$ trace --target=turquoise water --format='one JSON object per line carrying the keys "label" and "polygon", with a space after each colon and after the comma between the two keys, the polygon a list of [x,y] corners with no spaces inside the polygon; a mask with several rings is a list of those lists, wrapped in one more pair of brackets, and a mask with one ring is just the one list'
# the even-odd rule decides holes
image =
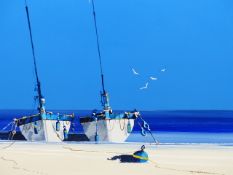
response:
{"label": "turquoise water", "polygon": [[[170,144],[196,144],[204,144],[218,144],[229,145],[233,145],[233,133],[216,133],[210,132],[212,133],[202,132],[153,132],[153,135],[155,138],[159,143]],[[131,134],[127,140],[129,142],[149,142],[153,143],[154,142],[152,137],[151,137],[149,133],[148,135],[144,137],[138,132],[134,132],[136,133]]]}

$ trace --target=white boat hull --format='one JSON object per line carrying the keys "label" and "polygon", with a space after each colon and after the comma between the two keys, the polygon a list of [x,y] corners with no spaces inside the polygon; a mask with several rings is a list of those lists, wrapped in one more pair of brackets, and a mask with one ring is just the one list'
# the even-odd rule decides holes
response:
{"label": "white boat hull", "polygon": [[60,130],[58,131],[56,131],[56,120],[39,120],[37,121],[37,125],[36,127],[38,132],[37,135],[34,131],[34,126],[35,128],[34,122],[21,125],[19,127],[22,134],[28,142],[29,141],[38,141],[55,142],[61,142],[64,140],[64,136],[63,127],[65,126],[67,130],[67,132],[69,131],[71,123],[70,121],[60,121]]}
{"label": "white boat hull", "polygon": [[[99,137],[99,141],[106,142],[114,142],[116,143],[123,142],[127,139],[130,134],[127,128],[128,122],[130,122],[131,127],[131,131],[132,131],[134,124],[134,120],[136,119],[106,119],[104,120],[98,120],[97,123],[97,132]],[[95,141],[96,131],[96,122],[94,121],[90,121],[92,122],[87,122],[81,123],[83,127],[84,132],[90,141]]]}

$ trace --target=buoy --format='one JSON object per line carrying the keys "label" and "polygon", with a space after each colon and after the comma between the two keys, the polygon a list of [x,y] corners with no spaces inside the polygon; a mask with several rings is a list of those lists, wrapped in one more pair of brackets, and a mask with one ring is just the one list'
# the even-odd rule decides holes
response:
{"label": "buoy", "polygon": [[135,157],[136,162],[140,163],[144,163],[148,161],[148,154],[144,151],[145,147],[143,144],[140,151],[136,151],[133,155],[134,159]]}
{"label": "buoy", "polygon": [[60,122],[61,121],[57,120],[56,125],[56,131],[60,131]]}
{"label": "buoy", "polygon": [[95,142],[99,142],[99,135],[97,133],[95,136]]}
{"label": "buoy", "polygon": [[97,117],[95,117],[96,127],[95,141],[95,142],[99,142],[98,128],[97,124],[98,120]]}
{"label": "buoy", "polygon": [[63,127],[64,140],[67,140],[68,138],[68,132],[66,128],[66,126]]}
{"label": "buoy", "polygon": [[38,134],[37,126],[37,122],[34,122],[34,134]]}
{"label": "buoy", "polygon": [[130,133],[132,132],[132,128],[130,122],[130,120],[128,120],[127,128],[127,132]]}

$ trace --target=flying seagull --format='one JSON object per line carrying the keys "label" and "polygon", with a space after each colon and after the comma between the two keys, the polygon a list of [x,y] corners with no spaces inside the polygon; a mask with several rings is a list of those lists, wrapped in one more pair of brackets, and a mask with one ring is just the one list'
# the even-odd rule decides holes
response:
{"label": "flying seagull", "polygon": [[158,78],[156,77],[150,76],[150,79],[153,80],[158,80]]}
{"label": "flying seagull", "polygon": [[140,90],[147,89],[148,87],[148,81],[145,86],[140,88]]}
{"label": "flying seagull", "polygon": [[160,70],[162,71],[160,72],[165,72],[167,70],[164,68]]}
{"label": "flying seagull", "polygon": [[140,74],[136,72],[134,68],[132,68],[132,70],[135,75],[139,75]]}

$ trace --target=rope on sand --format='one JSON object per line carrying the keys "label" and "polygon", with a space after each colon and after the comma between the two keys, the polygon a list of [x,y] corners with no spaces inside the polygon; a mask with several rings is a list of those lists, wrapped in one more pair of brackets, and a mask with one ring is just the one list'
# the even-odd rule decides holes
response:
{"label": "rope on sand", "polygon": [[[13,164],[12,168],[15,169],[19,170],[23,170],[23,171],[32,173],[36,174],[47,175],[47,173],[31,170],[25,168],[19,167],[18,163],[14,160],[5,158],[6,157],[1,156],[0,159],[4,161],[12,162]],[[17,123],[19,121],[15,120],[12,123],[11,121],[12,126],[11,128],[11,132],[9,133],[8,140],[13,140],[16,133]],[[9,148],[15,144],[16,142],[16,140],[13,141],[7,145],[1,148],[1,150],[4,150]]]}
{"label": "rope on sand", "polygon": [[[152,160],[150,159],[149,158],[149,162],[151,162],[156,168],[169,170],[174,171],[181,172],[185,172],[193,174],[201,174],[216,175],[223,175],[225,174],[217,173],[210,172],[195,170],[184,170],[172,168],[166,167],[162,167],[160,166]],[[78,152],[82,152],[97,153],[115,154],[132,154],[131,152],[126,153],[122,153],[109,151],[101,151],[89,150],[75,149],[67,146],[63,146],[64,149],[67,149],[71,151]]]}
{"label": "rope on sand", "polygon": [[[156,168],[168,170],[180,172],[185,172],[193,174],[201,174],[216,175],[223,175],[225,174],[217,173],[209,172],[205,171],[195,170],[184,170],[172,168],[166,167],[162,167],[160,166],[152,160],[150,159],[149,158],[149,162],[151,162]],[[75,149],[70,147],[64,146],[62,147],[65,149],[67,149],[71,151],[80,152],[98,153],[114,154],[133,154],[131,153],[123,153],[108,151],[101,151],[89,150]]]}
{"label": "rope on sand", "polygon": [[185,172],[193,174],[195,173],[196,174],[202,174],[217,175],[223,175],[225,174],[217,173],[209,172],[197,170],[184,170],[172,168],[166,167],[162,167],[160,166],[152,160],[150,159],[149,158],[149,162],[151,162],[156,168],[168,170],[180,172]]}
{"label": "rope on sand", "polygon": [[22,170],[26,172],[28,172],[36,174],[47,175],[47,173],[37,171],[31,170],[25,168],[19,167],[19,165],[15,160],[4,158],[6,157],[1,156],[0,159],[7,162],[12,162],[13,163],[12,167],[13,169]]}
{"label": "rope on sand", "polygon": [[1,148],[2,150],[5,149],[9,148],[14,145],[16,141],[11,142],[9,145],[8,145]]}
{"label": "rope on sand", "polygon": [[[64,149],[67,149],[71,151],[78,152],[90,152],[99,153],[114,154],[125,154],[127,153],[123,153],[108,151],[102,151],[88,150],[76,149],[70,148],[72,147],[63,146]],[[128,152],[127,154],[131,154],[131,151],[130,153]]]}
{"label": "rope on sand", "polygon": [[13,162],[14,166],[17,166],[19,164],[14,160],[4,158],[6,157],[1,156],[1,159],[5,161]]}

